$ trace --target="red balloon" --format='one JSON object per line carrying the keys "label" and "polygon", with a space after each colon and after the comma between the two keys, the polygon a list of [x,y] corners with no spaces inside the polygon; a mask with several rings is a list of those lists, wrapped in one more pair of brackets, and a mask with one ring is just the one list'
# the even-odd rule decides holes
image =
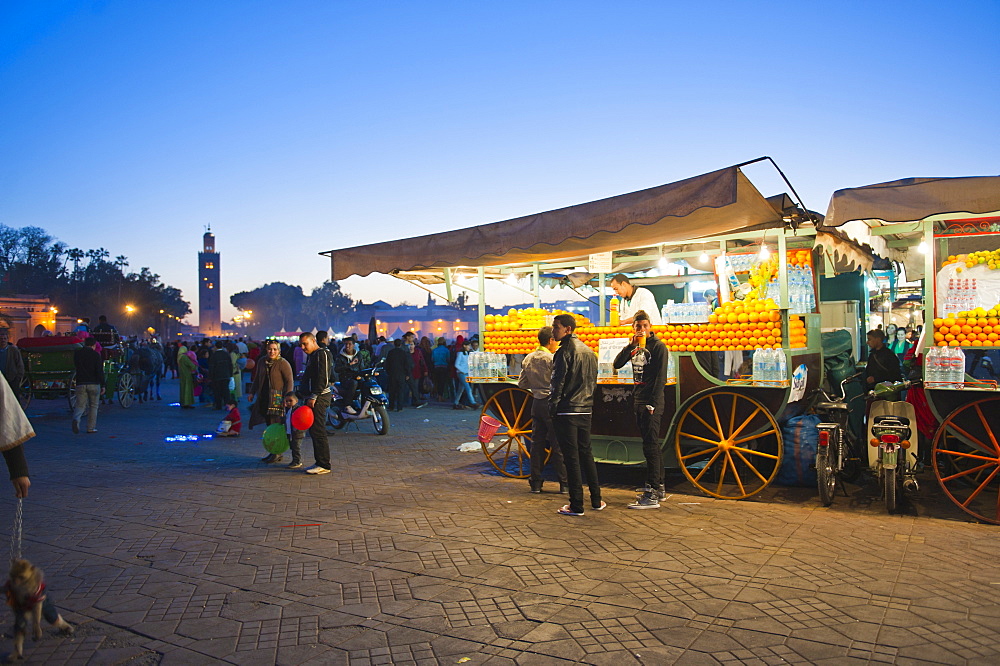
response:
{"label": "red balloon", "polygon": [[245,370],[253,370],[255,366],[255,361],[252,359],[247,358],[249,359],[246,360]]}
{"label": "red balloon", "polygon": [[292,427],[297,430],[307,430],[312,427],[314,420],[314,413],[312,408],[306,405],[303,405],[299,407],[292,413],[291,420]]}

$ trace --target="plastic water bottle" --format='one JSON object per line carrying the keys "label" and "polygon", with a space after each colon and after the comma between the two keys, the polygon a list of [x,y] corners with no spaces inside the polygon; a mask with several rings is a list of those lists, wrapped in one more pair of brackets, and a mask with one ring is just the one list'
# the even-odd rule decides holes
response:
{"label": "plastic water bottle", "polygon": [[925,355],[924,362],[924,375],[925,381],[931,384],[931,388],[936,388],[936,382],[940,382],[940,365],[941,351],[945,348],[936,346],[930,348]]}
{"label": "plastic water bottle", "polygon": [[949,365],[950,371],[948,379],[952,388],[960,389],[964,388],[965,372],[965,354],[961,347],[949,347],[950,354],[949,357]]}
{"label": "plastic water bottle", "polygon": [[767,350],[762,348],[763,349],[758,349],[753,352],[752,361],[752,379],[754,384],[759,383],[763,378],[763,364],[764,366],[763,358]]}
{"label": "plastic water bottle", "polygon": [[776,349],[771,351],[773,351],[775,355],[775,381],[785,382],[788,378],[787,360],[783,349]]}

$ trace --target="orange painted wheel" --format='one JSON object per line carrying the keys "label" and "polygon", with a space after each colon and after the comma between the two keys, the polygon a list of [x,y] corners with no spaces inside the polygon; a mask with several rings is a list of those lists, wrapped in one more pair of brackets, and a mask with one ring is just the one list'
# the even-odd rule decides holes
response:
{"label": "orange painted wheel", "polygon": [[971,402],[956,408],[944,421],[935,434],[932,449],[932,461],[935,475],[946,495],[964,511],[984,522],[1000,524],[1000,419],[1000,398],[988,398]]}
{"label": "orange painted wheel", "polygon": [[[482,445],[483,451],[491,465],[500,473],[508,477],[523,479],[530,475],[530,454],[532,427],[531,404],[532,399],[530,392],[519,388],[503,388],[491,396],[484,405],[482,414],[492,416],[501,422],[501,426],[491,441]],[[547,450],[546,463],[550,451]]]}
{"label": "orange painted wheel", "polygon": [[760,492],[773,480],[780,468],[782,453],[782,445],[780,428],[769,410],[761,403],[748,395],[731,391],[714,391],[696,398],[683,409],[674,432],[676,454],[683,472],[690,482],[707,495],[723,499],[742,499]]}

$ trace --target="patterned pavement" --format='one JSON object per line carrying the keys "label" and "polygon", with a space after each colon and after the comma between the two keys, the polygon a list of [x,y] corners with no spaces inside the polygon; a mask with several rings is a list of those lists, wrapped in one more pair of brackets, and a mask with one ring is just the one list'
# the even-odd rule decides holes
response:
{"label": "patterned pavement", "polygon": [[[102,409],[97,435],[72,435],[63,403],[35,401],[28,410],[39,436],[27,445],[33,485],[25,505],[24,554],[46,571],[51,596],[79,631],[67,640],[50,629],[42,641],[25,645],[29,664],[566,664],[997,663],[1000,659],[1000,576],[991,570],[1000,555],[1000,527],[977,525],[945,501],[931,478],[901,516],[885,515],[872,488],[857,488],[825,510],[810,489],[773,488],[757,501],[733,503],[700,497],[679,477],[670,477],[672,495],[657,512],[625,510],[642,473],[636,469],[601,466],[608,510],[576,518],[556,515],[564,496],[527,493],[527,482],[496,476],[480,453],[457,453],[457,445],[474,438],[477,413],[433,407],[392,414],[392,432],[377,438],[366,425],[331,436],[334,474],[317,477],[260,463],[259,429],[233,440],[164,441],[170,435],[211,433],[221,415],[207,408],[183,411],[164,402]],[[14,503],[9,492],[0,494],[0,510],[12,520]],[[176,383],[169,382],[163,396],[176,399]],[[10,650],[10,622],[0,655]]]}

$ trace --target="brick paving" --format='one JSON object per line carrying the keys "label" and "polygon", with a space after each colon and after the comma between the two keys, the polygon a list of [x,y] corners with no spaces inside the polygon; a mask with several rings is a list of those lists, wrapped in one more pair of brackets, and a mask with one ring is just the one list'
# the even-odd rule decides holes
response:
{"label": "brick paving", "polygon": [[[334,474],[315,477],[260,463],[259,429],[238,439],[165,442],[167,436],[211,433],[221,415],[209,409],[181,410],[164,402],[102,409],[96,435],[72,435],[63,402],[34,402],[28,410],[39,436],[26,446],[34,485],[25,506],[25,555],[46,570],[51,595],[78,630],[72,639],[47,631],[44,640],[25,645],[29,664],[559,664],[978,663],[1000,662],[1000,574],[993,572],[1000,550],[1000,527],[975,524],[946,502],[930,477],[902,515],[886,516],[873,489],[857,488],[825,510],[810,489],[772,488],[758,500],[735,503],[700,497],[678,477],[670,477],[672,494],[659,511],[627,511],[640,470],[602,466],[609,509],[577,518],[558,516],[564,496],[527,494],[527,482],[497,476],[480,453],[458,453],[456,446],[474,437],[477,414],[432,407],[392,415],[392,433],[377,438],[366,424],[331,436]],[[0,512],[14,516],[10,491],[0,494]],[[176,398],[176,382],[166,383],[164,397]],[[9,620],[0,654],[11,649]]]}

